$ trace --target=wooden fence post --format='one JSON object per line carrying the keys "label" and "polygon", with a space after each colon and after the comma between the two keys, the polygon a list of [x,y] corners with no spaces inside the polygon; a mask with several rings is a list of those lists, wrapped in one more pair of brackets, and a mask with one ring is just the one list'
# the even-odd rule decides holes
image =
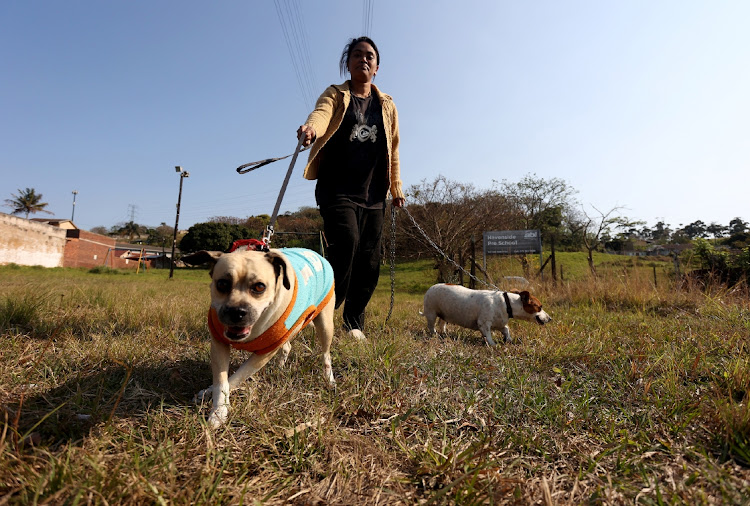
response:
{"label": "wooden fence post", "polygon": [[551,265],[553,284],[556,285],[557,283],[556,260],[555,251],[555,245],[554,234],[551,240]]}

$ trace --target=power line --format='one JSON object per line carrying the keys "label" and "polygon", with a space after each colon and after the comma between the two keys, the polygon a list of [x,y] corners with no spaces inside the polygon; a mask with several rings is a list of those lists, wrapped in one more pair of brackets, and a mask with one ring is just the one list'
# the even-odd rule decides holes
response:
{"label": "power line", "polygon": [[[297,39],[297,47],[299,54],[299,58],[303,65],[303,71],[308,93],[308,97],[314,104],[315,94],[315,77],[314,70],[311,64],[311,59],[309,51],[309,45],[304,26],[301,17],[299,5],[299,0],[291,0],[294,4],[294,10],[292,18],[292,23],[295,28],[295,32]],[[309,102],[308,106],[312,106]]]}
{"label": "power line", "polygon": [[308,110],[312,108],[315,99],[313,79],[313,72],[310,62],[308,44],[300,14],[299,2],[295,0],[274,0],[275,5],[284,37],[304,104]]}
{"label": "power line", "polygon": [[371,36],[373,16],[374,4],[374,0],[363,0],[363,13],[362,17],[363,23],[363,35],[367,36]]}

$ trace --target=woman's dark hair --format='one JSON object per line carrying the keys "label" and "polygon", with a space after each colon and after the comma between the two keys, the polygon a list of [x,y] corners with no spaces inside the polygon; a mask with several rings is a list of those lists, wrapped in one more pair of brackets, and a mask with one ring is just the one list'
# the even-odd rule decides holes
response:
{"label": "woman's dark hair", "polygon": [[344,77],[348,71],[348,63],[351,53],[358,43],[365,42],[371,45],[375,51],[376,55],[376,62],[378,66],[380,62],[379,50],[373,40],[366,36],[362,36],[360,37],[351,39],[344,48],[340,60],[340,72],[342,77]]}

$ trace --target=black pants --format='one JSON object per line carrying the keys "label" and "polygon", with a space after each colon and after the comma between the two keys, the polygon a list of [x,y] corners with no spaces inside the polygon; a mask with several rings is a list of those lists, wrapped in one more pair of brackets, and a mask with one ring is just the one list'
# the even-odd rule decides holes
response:
{"label": "black pants", "polygon": [[381,257],[381,242],[385,209],[366,209],[348,201],[339,201],[331,205],[321,206],[320,212],[324,222],[324,230],[328,245],[328,259],[334,271],[335,285],[336,309],[345,302],[343,314],[345,328],[362,330],[364,326],[365,310],[378,283]]}

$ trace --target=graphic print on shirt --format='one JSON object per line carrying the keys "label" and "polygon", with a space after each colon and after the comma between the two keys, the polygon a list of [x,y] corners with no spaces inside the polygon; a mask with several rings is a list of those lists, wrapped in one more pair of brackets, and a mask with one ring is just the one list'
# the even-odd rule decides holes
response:
{"label": "graphic print on shirt", "polygon": [[377,125],[373,125],[371,126],[367,124],[369,107],[371,103],[371,95],[367,100],[363,100],[356,96],[352,95],[354,104],[354,111],[357,122],[353,127],[349,140],[351,141],[358,140],[362,142],[370,141],[374,143],[377,139]]}

